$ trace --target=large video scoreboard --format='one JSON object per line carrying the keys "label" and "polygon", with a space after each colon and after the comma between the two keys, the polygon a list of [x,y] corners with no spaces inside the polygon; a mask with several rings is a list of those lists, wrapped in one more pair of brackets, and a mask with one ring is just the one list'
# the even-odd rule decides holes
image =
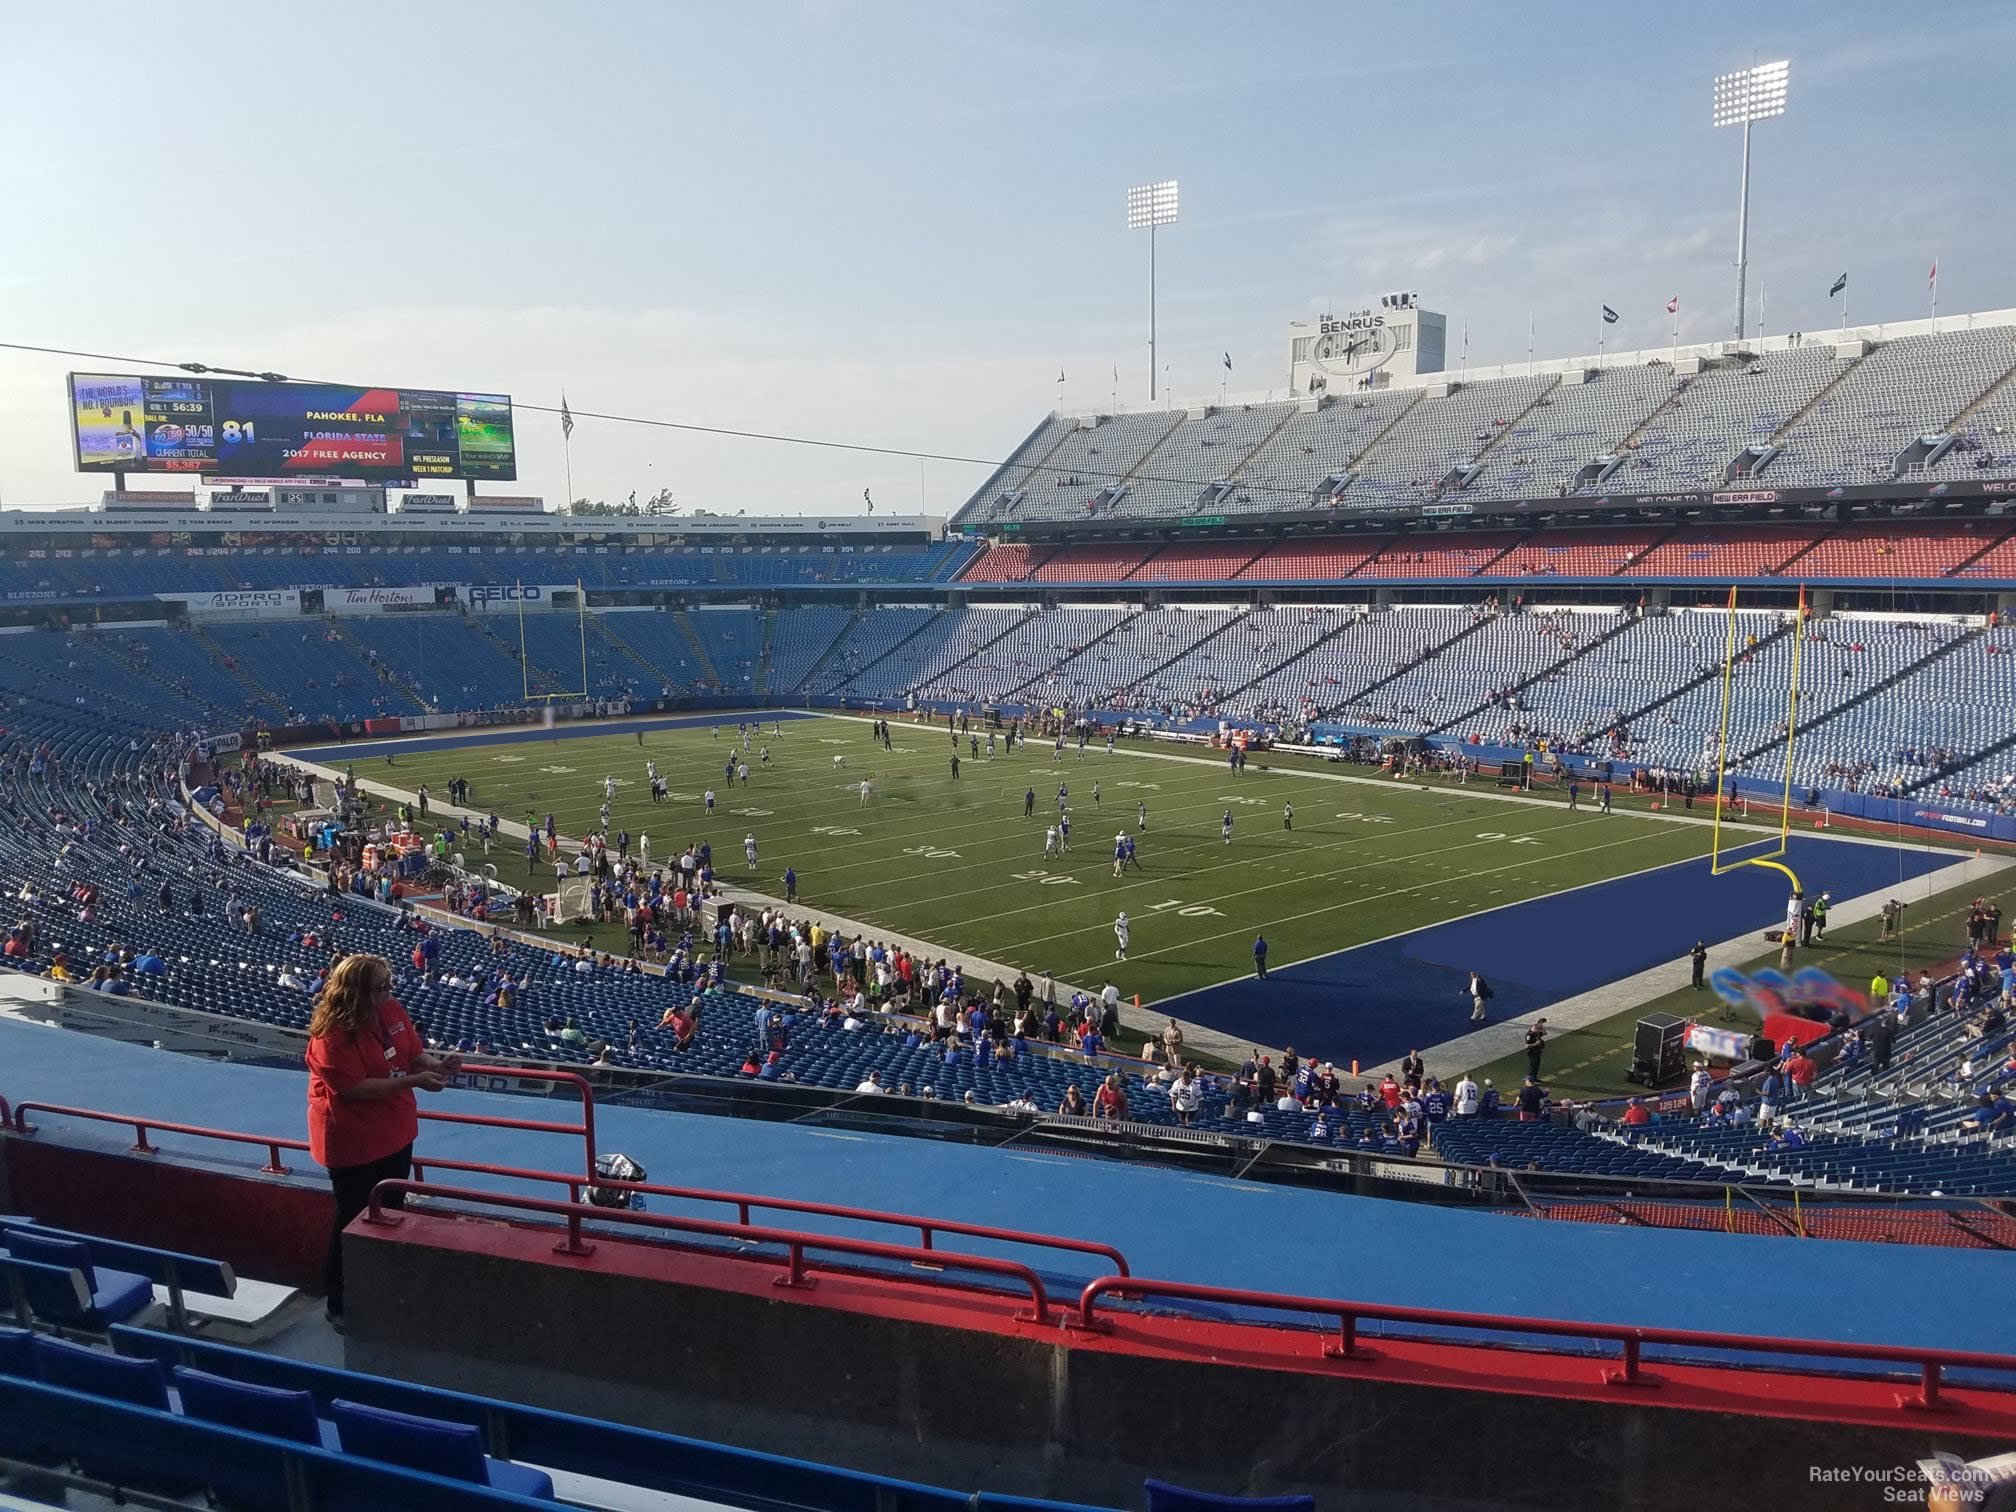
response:
{"label": "large video scoreboard", "polygon": [[265,478],[341,476],[379,482],[432,479],[515,480],[516,472],[511,402],[509,396],[196,378],[71,374],[69,380],[77,467],[87,473],[180,473]]}

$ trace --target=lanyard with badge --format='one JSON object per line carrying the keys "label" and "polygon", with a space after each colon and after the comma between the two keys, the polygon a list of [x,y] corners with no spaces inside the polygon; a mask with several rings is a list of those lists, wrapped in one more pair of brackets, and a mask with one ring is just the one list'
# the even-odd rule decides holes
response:
{"label": "lanyard with badge", "polygon": [[[394,1061],[397,1053],[396,1039],[397,1031],[396,1025],[389,1026],[381,1013],[378,1018],[378,1029],[383,1049],[383,1059],[388,1062]],[[395,1065],[391,1069],[391,1075],[395,1078],[403,1076],[403,1071]]]}

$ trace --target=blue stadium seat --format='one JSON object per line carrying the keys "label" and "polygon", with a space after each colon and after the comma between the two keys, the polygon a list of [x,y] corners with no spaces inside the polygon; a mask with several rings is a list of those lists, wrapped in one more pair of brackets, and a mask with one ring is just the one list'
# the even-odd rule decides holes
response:
{"label": "blue stadium seat", "polygon": [[[158,1361],[128,1358],[61,1340],[39,1336],[32,1343],[36,1379],[46,1385],[163,1412],[173,1411],[168,1385],[168,1373]],[[193,1488],[191,1477],[114,1441],[89,1445],[76,1456],[85,1473],[122,1485],[161,1490],[177,1496]]]}
{"label": "blue stadium seat", "polygon": [[1146,1512],[1314,1512],[1315,1498],[1308,1495],[1250,1498],[1227,1496],[1184,1489],[1153,1479],[1144,1480]]}
{"label": "blue stadium seat", "polygon": [[177,1328],[188,1327],[184,1293],[188,1291],[228,1299],[236,1293],[236,1278],[226,1262],[37,1225],[28,1220],[0,1217],[0,1248],[20,1239],[45,1240],[80,1245],[98,1274],[137,1274],[169,1291],[171,1319]]}
{"label": "blue stadium seat", "polygon": [[554,1490],[551,1477],[538,1470],[487,1457],[483,1454],[480,1430],[471,1425],[452,1423],[341,1400],[331,1404],[331,1414],[345,1453],[383,1461],[434,1474],[490,1486],[519,1495],[550,1499]]}
{"label": "blue stadium seat", "polygon": [[334,1426],[318,1417],[312,1392],[238,1381],[186,1366],[175,1366],[172,1377],[185,1414],[290,1441],[337,1449],[340,1445]]}
{"label": "blue stadium seat", "polygon": [[93,1266],[88,1249],[83,1244],[15,1231],[5,1235],[7,1254],[0,1264],[20,1286],[22,1297],[34,1314],[56,1324],[98,1331],[142,1313],[152,1302],[152,1285],[146,1276]]}
{"label": "blue stadium seat", "polygon": [[157,1360],[127,1357],[44,1336],[36,1336],[32,1343],[35,1377],[49,1384],[166,1411],[172,1409],[167,1373]]}

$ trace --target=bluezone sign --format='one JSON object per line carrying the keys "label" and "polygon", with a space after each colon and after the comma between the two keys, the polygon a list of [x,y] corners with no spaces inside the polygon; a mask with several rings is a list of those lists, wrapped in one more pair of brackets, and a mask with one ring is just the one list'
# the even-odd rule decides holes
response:
{"label": "bluezone sign", "polygon": [[557,594],[576,592],[575,585],[508,584],[467,586],[458,590],[461,597],[473,607],[521,606],[529,608],[550,606]]}

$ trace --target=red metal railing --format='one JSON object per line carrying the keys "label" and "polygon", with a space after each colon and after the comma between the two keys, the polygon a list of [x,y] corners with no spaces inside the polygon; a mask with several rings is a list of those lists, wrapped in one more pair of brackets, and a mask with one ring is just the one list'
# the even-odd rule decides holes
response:
{"label": "red metal railing", "polygon": [[1095,1256],[1108,1261],[1122,1278],[1132,1273],[1121,1250],[1104,1243],[961,1222],[871,1210],[819,1202],[662,1185],[583,1178],[557,1173],[448,1160],[416,1158],[412,1161],[414,1181],[425,1183],[425,1169],[455,1171],[566,1185],[571,1201],[579,1201],[581,1190],[588,1186],[736,1207],[738,1224],[750,1228],[752,1210],[794,1213],[916,1229],[921,1250],[934,1251],[935,1235],[952,1235]]}
{"label": "red metal railing", "polygon": [[[620,1209],[592,1208],[582,1204],[460,1188],[446,1188],[413,1181],[385,1181],[375,1186],[363,1222],[379,1226],[397,1226],[401,1216],[383,1210],[383,1195],[395,1192],[449,1199],[459,1203],[481,1204],[566,1219],[567,1237],[554,1248],[559,1254],[588,1255],[594,1247],[582,1239],[583,1221],[622,1223],[644,1228],[781,1246],[786,1249],[785,1273],[772,1284],[785,1289],[809,1289],[817,1283],[807,1273],[806,1250],[826,1250],[866,1258],[902,1262],[909,1265],[963,1270],[1009,1278],[1029,1288],[1033,1309],[1017,1318],[1046,1326],[1051,1320],[1049,1300],[1039,1276],[1028,1266],[1016,1261],[757,1226]],[[891,1278],[911,1283],[943,1287],[950,1283],[918,1276],[898,1275]],[[728,1258],[771,1264],[770,1257],[732,1252]],[[1124,1286],[1124,1277],[1103,1278]]]}
{"label": "red metal railing", "polygon": [[147,1139],[150,1131],[188,1137],[262,1146],[268,1150],[268,1162],[260,1169],[266,1174],[287,1175],[291,1169],[280,1162],[280,1151],[308,1152],[307,1142],[273,1136],[248,1134],[131,1115],[79,1108],[36,1101],[25,1101],[15,1106],[11,1126],[17,1134],[33,1135],[37,1127],[27,1120],[30,1112],[131,1126],[137,1138],[131,1153],[155,1155],[160,1151]]}
{"label": "red metal railing", "polygon": [[507,1079],[543,1081],[573,1086],[580,1093],[582,1114],[580,1124],[565,1124],[479,1114],[424,1111],[419,1116],[430,1121],[527,1131],[551,1133],[581,1137],[585,1144],[584,1173],[593,1177],[597,1155],[593,1088],[585,1077],[571,1072],[482,1065],[464,1065],[458,1075],[462,1077],[491,1076]]}
{"label": "red metal railing", "polygon": [[1340,1327],[1336,1341],[1324,1347],[1325,1358],[1368,1361],[1378,1356],[1359,1347],[1356,1334],[1360,1321],[1392,1322],[1531,1336],[1536,1335],[1621,1343],[1620,1368],[1603,1370],[1606,1385],[1656,1388],[1658,1380],[1642,1372],[1642,1349],[1646,1344],[1911,1366],[1920,1373],[1918,1394],[1898,1397],[1899,1406],[1927,1410],[1948,1409],[1941,1395],[1943,1371],[1958,1367],[2016,1375],[2016,1356],[1920,1347],[1772,1338],[1733,1334],[1472,1313],[1282,1295],[1178,1282],[1107,1276],[1087,1284],[1067,1327],[1106,1331],[1112,1327],[1096,1315],[1100,1297],[1119,1293],[1131,1299],[1149,1296],[1338,1317]]}
{"label": "red metal railing", "polygon": [[[74,1107],[32,1100],[17,1104],[8,1118],[4,1100],[0,1100],[0,1120],[22,1135],[32,1135],[37,1129],[28,1119],[29,1112],[130,1126],[135,1130],[134,1154],[153,1155],[160,1151],[148,1138],[150,1132],[266,1147],[269,1157],[261,1172],[272,1175],[289,1175],[292,1169],[281,1163],[280,1151],[309,1152],[310,1146],[302,1140],[216,1129],[143,1116]],[[583,1116],[580,1124],[514,1119],[489,1115],[419,1111],[422,1120],[578,1136],[584,1139],[586,1150],[585,1172],[593,1176],[596,1155],[592,1087],[582,1076],[566,1072],[476,1066],[463,1068],[461,1075],[496,1075],[574,1085],[583,1095]],[[459,1168],[498,1174],[524,1174],[501,1168],[471,1164]]]}

